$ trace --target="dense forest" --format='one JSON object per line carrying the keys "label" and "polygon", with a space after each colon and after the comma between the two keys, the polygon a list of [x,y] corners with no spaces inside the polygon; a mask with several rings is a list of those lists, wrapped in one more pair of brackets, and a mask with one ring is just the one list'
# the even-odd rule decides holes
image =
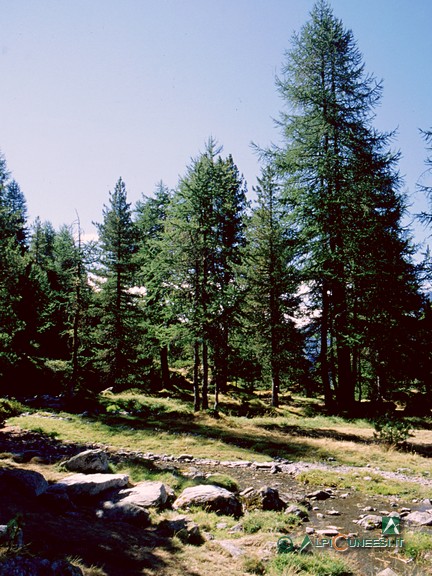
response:
{"label": "dense forest", "polygon": [[[432,311],[425,287],[429,280],[428,255],[421,264],[414,262],[415,247],[402,223],[407,207],[398,168],[399,153],[391,150],[395,134],[377,131],[373,116],[382,96],[382,84],[366,71],[354,38],[324,0],[318,0],[302,30],[292,39],[276,84],[284,107],[277,122],[281,143],[266,149],[256,147],[262,170],[250,202],[246,183],[233,159],[212,137],[186,168],[176,188],[170,191],[161,180],[155,191],[132,206],[122,177],[114,185],[97,227],[99,241],[83,242],[79,220],[56,230],[49,221],[28,222],[25,195],[9,173],[4,156],[0,160],[0,384],[2,395],[25,397],[43,394],[61,394],[70,401],[87,391],[139,389],[155,393],[193,384],[195,410],[220,409],[220,396],[230,386],[271,390],[273,407],[278,405],[280,393],[293,392],[324,396],[327,408],[337,411],[352,410],[360,400],[387,401],[415,392],[428,395],[432,384]],[[432,130],[423,130],[426,170],[432,170]]]}

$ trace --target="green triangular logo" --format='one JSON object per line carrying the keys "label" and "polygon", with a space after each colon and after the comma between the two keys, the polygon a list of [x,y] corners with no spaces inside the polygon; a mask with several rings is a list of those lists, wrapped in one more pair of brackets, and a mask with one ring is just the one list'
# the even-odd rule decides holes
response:
{"label": "green triangular logo", "polygon": [[304,538],[299,550],[299,554],[300,553],[304,552],[307,548],[308,546],[312,546],[312,542],[309,536],[307,534]]}
{"label": "green triangular logo", "polygon": [[400,519],[397,517],[382,517],[382,534],[391,536],[400,534]]}

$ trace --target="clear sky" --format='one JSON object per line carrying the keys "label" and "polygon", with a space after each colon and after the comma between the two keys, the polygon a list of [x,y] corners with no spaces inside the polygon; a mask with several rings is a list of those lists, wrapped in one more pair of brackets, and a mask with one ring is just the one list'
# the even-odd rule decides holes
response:
{"label": "clear sky", "polygon": [[[280,139],[273,120],[283,106],[273,84],[293,35],[307,21],[314,0],[0,0],[0,148],[12,173],[26,196],[30,219],[50,220],[56,227],[74,222],[78,210],[85,233],[94,233],[92,222],[102,220],[102,208],[120,175],[126,183],[129,201],[134,204],[143,194],[151,195],[157,182],[161,180],[174,188],[191,159],[203,150],[205,142],[211,134],[233,158],[252,190],[259,170],[258,161],[250,146],[252,140],[263,147]],[[384,81],[383,101],[377,112],[376,126],[383,130],[399,129],[393,146],[404,154],[399,167],[416,213],[426,206],[424,201],[415,191],[415,185],[424,169],[426,150],[418,130],[432,127],[432,0],[331,0],[334,12],[354,34],[368,71]],[[417,226],[415,239],[420,240],[427,234]]]}

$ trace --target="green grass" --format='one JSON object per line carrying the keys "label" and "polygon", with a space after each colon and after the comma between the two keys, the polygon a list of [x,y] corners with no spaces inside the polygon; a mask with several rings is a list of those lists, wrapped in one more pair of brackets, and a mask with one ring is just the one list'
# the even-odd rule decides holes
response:
{"label": "green grass", "polygon": [[406,498],[426,498],[430,492],[430,488],[410,482],[404,482],[393,479],[391,481],[376,474],[370,473],[347,473],[342,477],[339,473],[335,472],[316,470],[311,470],[300,473],[297,477],[298,481],[311,486],[316,487],[328,486],[343,489],[349,489],[369,495],[398,496]]}
{"label": "green grass", "polygon": [[404,532],[403,536],[404,544],[403,548],[401,550],[403,555],[416,561],[416,563],[426,563],[430,564],[430,556],[432,549],[432,534],[424,532]]}
{"label": "green grass", "polygon": [[245,533],[252,534],[259,532],[272,532],[286,534],[302,523],[298,516],[291,514],[285,514],[284,512],[264,511],[255,510],[243,516],[242,523]]}
{"label": "green grass", "polygon": [[[385,449],[373,442],[374,429],[371,423],[363,419],[351,420],[336,416],[326,416],[321,413],[322,405],[316,400],[293,397],[290,402],[273,411],[274,415],[258,416],[254,418],[238,417],[221,413],[217,418],[206,412],[194,413],[191,402],[178,398],[149,396],[135,391],[128,391],[120,394],[104,393],[99,398],[106,412],[92,418],[63,414],[68,420],[55,419],[41,413],[9,418],[8,422],[22,428],[41,432],[59,440],[83,444],[98,444],[132,451],[179,455],[187,452],[193,456],[221,460],[244,459],[254,461],[263,461],[278,457],[296,460],[332,462],[334,466],[341,464],[358,467],[367,465],[376,466],[385,471],[395,471],[402,467],[410,469],[412,475],[427,475],[430,471],[429,460],[417,454]],[[250,401],[249,396],[234,390],[234,397],[222,396],[222,405],[228,405],[230,415],[246,401]],[[423,446],[432,445],[432,432],[424,429],[415,431]],[[262,393],[257,401],[260,405],[260,410],[268,404],[268,398]],[[376,484],[374,493],[385,493]],[[363,488],[359,483],[358,489],[368,491],[370,487]]]}
{"label": "green grass", "polygon": [[280,575],[287,576],[293,576],[297,574],[315,576],[348,576],[353,573],[346,561],[329,553],[313,554],[306,554],[286,553],[277,555],[270,563],[267,569],[267,573],[271,576],[276,576]]}
{"label": "green grass", "polygon": [[186,432],[171,432],[156,428],[138,428],[136,419],[131,419],[130,424],[126,418],[119,423],[106,422],[90,418],[66,414],[68,420],[63,420],[41,417],[34,413],[33,415],[12,418],[8,420],[9,424],[18,426],[24,429],[43,433],[56,438],[61,441],[83,444],[90,444],[97,443],[119,449],[141,452],[165,453],[179,455],[183,453],[188,453],[195,457],[211,458],[225,460],[248,459],[267,460],[262,454],[257,454],[252,450],[244,449],[211,437],[193,435]]}

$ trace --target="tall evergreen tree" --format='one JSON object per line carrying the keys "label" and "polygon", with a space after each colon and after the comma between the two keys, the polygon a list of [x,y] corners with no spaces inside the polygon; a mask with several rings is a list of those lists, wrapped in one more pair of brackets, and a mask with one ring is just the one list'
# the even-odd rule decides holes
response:
{"label": "tall evergreen tree", "polygon": [[161,371],[161,381],[164,388],[169,388],[170,384],[169,361],[168,355],[170,342],[172,337],[172,328],[176,321],[176,317],[170,293],[171,293],[169,281],[171,274],[170,260],[166,251],[167,246],[164,240],[165,224],[172,193],[161,181],[156,188],[154,197],[144,197],[137,204],[135,222],[138,230],[139,242],[139,249],[136,257],[136,261],[139,268],[138,275],[139,281],[144,287],[145,295],[143,299],[143,313],[149,338],[155,342],[158,349]]}
{"label": "tall evergreen tree", "polygon": [[117,181],[114,191],[110,193],[110,201],[109,206],[105,206],[103,212],[103,223],[96,224],[99,234],[101,251],[100,256],[100,268],[97,273],[103,280],[100,284],[100,293],[102,301],[103,313],[101,321],[104,363],[107,371],[107,378],[109,383],[118,388],[126,386],[130,381],[130,377],[134,372],[134,363],[139,345],[136,297],[131,290],[133,285],[135,266],[133,256],[137,248],[137,236],[130,205],[127,201],[127,194],[125,184],[121,178]]}
{"label": "tall evergreen tree", "polygon": [[272,392],[272,406],[279,406],[279,393],[283,376],[288,376],[292,380],[303,379],[305,368],[302,337],[296,327],[293,317],[298,316],[298,304],[299,275],[294,264],[294,255],[295,236],[291,229],[284,204],[281,198],[279,184],[271,167],[266,166],[255,190],[257,197],[257,202],[248,227],[248,243],[245,262],[248,291],[245,306],[247,313],[248,348],[256,342],[257,355],[265,373],[270,376]]}
{"label": "tall evergreen tree", "polygon": [[[226,385],[228,374],[230,331],[238,313],[238,292],[236,288],[236,268],[240,262],[241,248],[244,243],[244,218],[246,207],[245,185],[231,156],[223,159],[214,140],[210,139],[204,152],[192,162],[180,183],[171,205],[165,236],[171,247],[171,255],[175,260],[171,284],[177,287],[177,295],[183,302],[183,317],[188,323],[193,340],[195,409],[208,408],[208,389],[210,374],[209,360],[215,388],[215,408],[218,409],[219,393]],[[202,379],[199,374],[202,366]]]}
{"label": "tall evergreen tree", "polygon": [[[399,219],[403,211],[403,200],[399,192],[400,181],[396,168],[398,156],[388,150],[390,135],[377,132],[372,125],[374,110],[381,97],[381,86],[373,76],[366,74],[360,53],[350,30],[345,30],[325,0],[319,0],[312,10],[310,20],[293,39],[291,49],[287,52],[282,76],[278,81],[278,90],[291,110],[282,114],[279,123],[285,145],[271,150],[274,164],[285,179],[285,194],[292,209],[302,248],[300,252],[304,276],[320,312],[320,359],[322,384],[328,405],[332,402],[334,392],[340,407],[351,407],[354,403],[358,374],[356,370],[356,348],[374,345],[357,323],[359,315],[370,315],[368,300],[383,279],[382,262],[391,252],[393,273],[402,268],[409,269],[409,249],[403,236]],[[387,327],[395,319],[391,317],[395,308],[404,313],[395,303],[400,286],[394,292],[394,308],[385,322]],[[405,291],[411,292],[407,273],[402,283]],[[385,316],[382,308],[372,310],[379,317]],[[369,350],[370,359],[376,354],[377,350]],[[373,301],[379,306],[378,297]]]}

